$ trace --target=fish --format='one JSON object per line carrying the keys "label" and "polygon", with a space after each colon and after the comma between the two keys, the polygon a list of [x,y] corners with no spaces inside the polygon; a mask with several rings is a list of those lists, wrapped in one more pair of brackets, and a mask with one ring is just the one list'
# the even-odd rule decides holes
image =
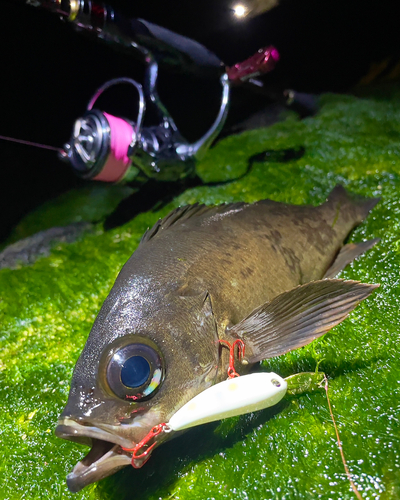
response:
{"label": "fish", "polygon": [[[355,243],[343,244],[351,230],[362,222],[379,199],[352,198],[342,186],[336,186],[321,206],[299,206],[264,200],[250,204],[242,202],[211,206],[198,204],[177,208],[158,222],[144,234],[138,247],[121,270],[95,321],[73,372],[67,404],[60,417],[55,432],[58,437],[90,446],[90,450],[67,477],[67,486],[74,493],[130,464],[140,468],[155,448],[168,440],[174,433],[161,432],[155,439],[154,429],[166,422],[187,402],[213,385],[226,379],[230,352],[221,343],[243,341],[245,353],[236,365],[238,374],[244,374],[261,361],[307,345],[345,319],[349,313],[379,285],[334,278],[345,266],[377,243],[378,239]],[[132,456],[135,446],[153,437],[155,441],[144,458]]]}

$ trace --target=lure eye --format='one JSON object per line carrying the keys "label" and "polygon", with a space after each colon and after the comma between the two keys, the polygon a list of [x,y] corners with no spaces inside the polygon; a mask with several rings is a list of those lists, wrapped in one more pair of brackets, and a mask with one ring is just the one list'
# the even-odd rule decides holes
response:
{"label": "lure eye", "polygon": [[149,345],[138,343],[126,345],[114,352],[108,364],[106,374],[108,384],[112,391],[119,397],[123,399],[142,400],[153,396],[161,383],[163,376],[163,366],[161,358],[158,352]]}

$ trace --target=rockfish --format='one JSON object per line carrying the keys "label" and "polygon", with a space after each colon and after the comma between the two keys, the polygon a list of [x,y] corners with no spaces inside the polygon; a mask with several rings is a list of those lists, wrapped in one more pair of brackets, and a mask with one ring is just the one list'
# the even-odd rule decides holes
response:
{"label": "rockfish", "polygon": [[[356,257],[373,246],[378,240],[342,245],[350,231],[363,220],[379,200],[375,199],[353,199],[338,185],[320,207],[296,206],[265,200],[251,204],[237,203],[214,206],[194,205],[176,209],[145,233],[138,247],[119,274],[95,321],[85,346],[75,366],[67,405],[60,417],[56,432],[57,436],[91,446],[91,450],[67,477],[68,488],[75,492],[131,463],[133,447],[149,434],[153,427],[168,421],[186,403],[198,394],[227,377],[229,350],[222,348],[220,341],[243,340],[246,355],[240,360],[238,371],[243,373],[255,363],[306,345],[342,321],[377,285],[334,279],[335,275]],[[173,432],[160,434],[155,447],[169,438]],[[138,458],[136,466],[143,464]]]}

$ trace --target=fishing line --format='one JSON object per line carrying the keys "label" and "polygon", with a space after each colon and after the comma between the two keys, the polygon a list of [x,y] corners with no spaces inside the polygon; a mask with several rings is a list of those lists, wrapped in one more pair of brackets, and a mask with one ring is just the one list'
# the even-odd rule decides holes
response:
{"label": "fishing line", "polygon": [[27,141],[10,137],[0,135],[0,139],[8,141],[31,146],[43,149],[52,150],[52,151],[61,152],[61,148],[59,148],[52,146],[42,144],[29,141]]}
{"label": "fishing line", "polygon": [[325,387],[326,395],[330,413],[333,423],[337,439],[337,441],[341,456],[345,471],[346,474],[354,493],[359,500],[363,500],[362,497],[353,481],[348,467],[345,458],[338,430],[332,409],[328,393],[328,380],[325,374],[324,375]]}

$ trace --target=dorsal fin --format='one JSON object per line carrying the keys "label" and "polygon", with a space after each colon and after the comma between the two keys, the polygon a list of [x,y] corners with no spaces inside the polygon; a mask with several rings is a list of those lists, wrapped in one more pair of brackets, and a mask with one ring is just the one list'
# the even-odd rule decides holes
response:
{"label": "dorsal fin", "polygon": [[178,223],[181,223],[189,219],[207,214],[211,217],[215,215],[221,215],[232,210],[237,211],[247,204],[243,202],[238,202],[234,203],[207,206],[203,204],[186,205],[186,206],[176,208],[163,218],[158,220],[153,227],[147,230],[144,234],[140,242],[140,246],[153,238],[162,231],[163,231]]}

